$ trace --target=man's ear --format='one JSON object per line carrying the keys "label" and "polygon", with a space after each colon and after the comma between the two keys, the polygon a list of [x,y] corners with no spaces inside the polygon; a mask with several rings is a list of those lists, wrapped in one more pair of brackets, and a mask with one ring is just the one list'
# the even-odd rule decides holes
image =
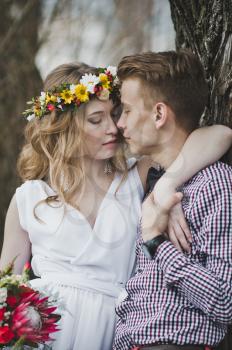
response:
{"label": "man's ear", "polygon": [[164,126],[167,120],[167,106],[166,104],[162,102],[159,102],[155,104],[153,110],[153,119],[155,123],[156,128],[159,129]]}

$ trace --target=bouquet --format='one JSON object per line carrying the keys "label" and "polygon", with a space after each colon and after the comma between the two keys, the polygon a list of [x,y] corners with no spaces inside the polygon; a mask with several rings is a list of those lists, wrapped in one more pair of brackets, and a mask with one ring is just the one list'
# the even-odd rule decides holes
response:
{"label": "bouquet", "polygon": [[22,275],[17,275],[13,274],[13,262],[0,273],[0,349],[23,349],[40,348],[43,344],[43,348],[50,348],[45,345],[45,342],[53,340],[50,336],[50,334],[59,330],[56,324],[60,318],[60,315],[53,313],[58,308],[50,303],[48,296],[44,296],[39,292],[31,288],[29,284],[29,280],[30,264],[27,263],[24,268]]}

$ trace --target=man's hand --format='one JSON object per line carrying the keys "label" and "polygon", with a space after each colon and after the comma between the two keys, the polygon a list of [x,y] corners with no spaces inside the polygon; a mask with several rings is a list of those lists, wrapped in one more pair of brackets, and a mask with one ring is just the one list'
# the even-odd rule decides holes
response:
{"label": "man's hand", "polygon": [[162,206],[154,200],[153,194],[149,195],[142,205],[142,235],[144,242],[145,242],[163,233],[167,230],[169,215],[169,213],[173,206],[180,202],[183,196],[182,193],[178,192],[171,195],[166,202]]}

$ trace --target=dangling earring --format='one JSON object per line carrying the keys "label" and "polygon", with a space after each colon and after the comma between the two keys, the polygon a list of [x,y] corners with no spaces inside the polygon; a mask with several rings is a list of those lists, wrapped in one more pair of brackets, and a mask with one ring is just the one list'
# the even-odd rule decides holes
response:
{"label": "dangling earring", "polygon": [[104,174],[108,175],[112,174],[113,170],[112,165],[110,161],[111,160],[106,160],[104,168]]}

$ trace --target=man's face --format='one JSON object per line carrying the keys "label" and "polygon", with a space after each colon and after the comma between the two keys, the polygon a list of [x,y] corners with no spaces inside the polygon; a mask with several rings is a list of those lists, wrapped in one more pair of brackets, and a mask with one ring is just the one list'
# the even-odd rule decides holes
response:
{"label": "man's face", "polygon": [[144,104],[143,93],[143,86],[138,78],[129,78],[122,82],[121,95],[121,99],[123,107],[123,111],[117,125],[123,132],[124,137],[130,148],[130,150],[133,154],[144,155],[150,154],[152,149],[155,145],[157,132],[155,126],[154,120],[153,119],[154,113],[152,113],[152,107],[150,110],[146,108]]}

